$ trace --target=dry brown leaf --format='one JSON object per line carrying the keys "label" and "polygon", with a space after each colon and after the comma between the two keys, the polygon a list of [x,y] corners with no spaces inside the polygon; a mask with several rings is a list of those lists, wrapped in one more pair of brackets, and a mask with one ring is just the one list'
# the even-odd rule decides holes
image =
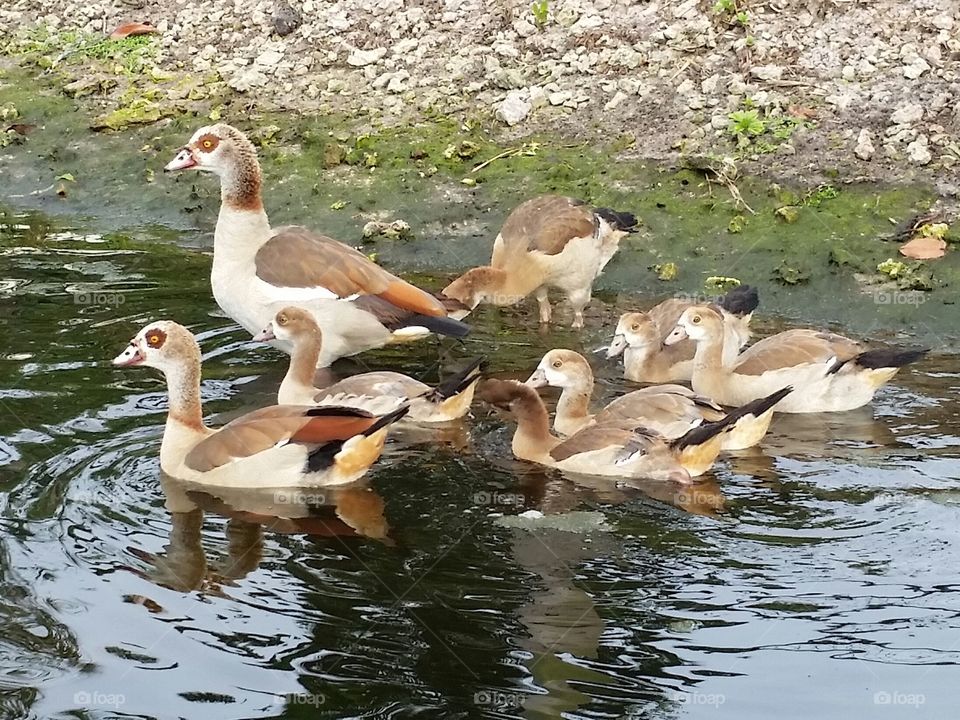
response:
{"label": "dry brown leaf", "polygon": [[790,105],[788,108],[788,113],[795,118],[807,120],[811,120],[817,117],[817,112],[815,109],[808,107],[796,105]]}
{"label": "dry brown leaf", "polygon": [[925,236],[917,236],[901,246],[899,250],[900,254],[913,259],[934,259],[942,257],[945,253],[946,249],[946,242],[940,238]]}
{"label": "dry brown leaf", "polygon": [[110,39],[122,39],[126,37],[158,33],[158,31],[150,22],[129,22],[119,25],[109,36]]}

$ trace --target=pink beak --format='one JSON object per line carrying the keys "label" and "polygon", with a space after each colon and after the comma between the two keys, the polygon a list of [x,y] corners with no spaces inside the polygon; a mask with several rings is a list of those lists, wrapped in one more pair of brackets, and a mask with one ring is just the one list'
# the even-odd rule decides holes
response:
{"label": "pink beak", "polygon": [[165,172],[177,171],[194,167],[198,165],[192,153],[187,147],[183,147],[178,153],[164,168]]}
{"label": "pink beak", "polygon": [[252,340],[255,342],[268,342],[276,339],[273,329],[272,324],[269,324],[265,329],[253,336]]}

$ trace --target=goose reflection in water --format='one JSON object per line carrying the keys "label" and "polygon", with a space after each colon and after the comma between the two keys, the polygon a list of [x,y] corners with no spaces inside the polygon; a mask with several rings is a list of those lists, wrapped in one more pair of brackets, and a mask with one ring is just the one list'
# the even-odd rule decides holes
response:
{"label": "goose reflection in water", "polygon": [[[182,592],[198,590],[222,595],[222,586],[233,584],[258,568],[263,556],[265,533],[293,534],[337,538],[370,538],[392,546],[382,497],[369,486],[362,484],[317,489],[281,488],[254,490],[203,486],[179,480],[164,474],[160,477],[171,525],[169,541],[161,553],[152,553],[136,548],[129,548],[129,552],[146,564],[147,569],[130,569],[136,574],[157,585]],[[225,530],[227,543],[225,556],[213,563],[209,562],[202,541],[202,529],[206,512],[228,518]],[[144,604],[151,610],[151,600],[137,598]]]}

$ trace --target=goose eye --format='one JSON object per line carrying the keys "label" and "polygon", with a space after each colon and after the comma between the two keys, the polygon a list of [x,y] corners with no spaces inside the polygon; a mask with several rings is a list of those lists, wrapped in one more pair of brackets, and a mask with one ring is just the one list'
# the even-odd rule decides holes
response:
{"label": "goose eye", "polygon": [[554,368],[559,368],[563,365],[562,361],[558,360],[556,361],[554,361],[552,365],[553,365]]}
{"label": "goose eye", "polygon": [[213,147],[213,143],[210,139],[205,139],[201,144],[203,148],[208,150],[212,148]]}
{"label": "goose eye", "polygon": [[287,316],[283,315],[278,315],[276,319],[277,319],[277,323],[282,326],[284,326],[287,324],[288,320]]}
{"label": "goose eye", "polygon": [[639,324],[636,324],[636,323],[631,326],[631,330],[634,331],[638,331],[640,328]]}
{"label": "goose eye", "polygon": [[699,324],[701,321],[701,317],[698,315],[696,315],[692,317],[692,323],[695,324]]}
{"label": "goose eye", "polygon": [[163,344],[166,338],[166,334],[159,330],[153,330],[148,332],[145,339],[149,348],[160,348]]}

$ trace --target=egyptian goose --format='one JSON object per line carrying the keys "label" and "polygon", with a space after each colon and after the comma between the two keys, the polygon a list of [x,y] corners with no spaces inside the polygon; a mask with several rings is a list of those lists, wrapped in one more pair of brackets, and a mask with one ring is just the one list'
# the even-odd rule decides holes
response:
{"label": "egyptian goose", "polygon": [[[662,302],[648,311],[624,313],[620,318],[612,341],[606,353],[608,359],[624,354],[624,377],[631,381],[648,383],[689,382],[692,372],[695,346],[692,341],[664,347],[664,340],[674,328],[681,313],[697,303],[685,299],[673,298]],[[757,291],[753,287],[744,285],[733,289],[725,295],[717,306],[725,319],[724,361],[731,361],[750,338],[750,319],[759,302]]]}
{"label": "egyptian goose", "polygon": [[481,360],[474,361],[464,370],[436,387],[432,387],[398,372],[371,372],[352,376],[320,390],[313,386],[314,369],[324,341],[324,337],[312,314],[302,308],[290,306],[279,311],[262,332],[253,337],[254,341],[267,342],[277,338],[293,347],[289,368],[279,388],[278,404],[312,405],[339,394],[376,398],[387,396],[409,400],[410,409],[405,419],[421,423],[434,423],[451,421],[463,417],[468,411],[480,376],[478,370]]}
{"label": "egyptian goose", "polygon": [[763,339],[747,349],[728,365],[723,364],[723,319],[717,311],[706,306],[695,306],[684,311],[665,342],[669,345],[690,338],[696,342],[692,384],[694,390],[724,404],[737,405],[764,396],[776,388],[791,384],[796,389],[774,407],[776,412],[799,413],[844,411],[860,407],[870,402],[876,390],[892,378],[901,367],[926,355],[927,349],[897,349],[865,350],[860,343],[840,335],[808,329],[789,330]]}
{"label": "egyptian goose", "polygon": [[375,414],[368,409],[345,406],[351,398],[337,397],[342,404],[311,407],[271,406],[246,414],[217,429],[204,426],[200,394],[201,355],[196,339],[185,327],[170,321],[156,321],[144,326],[112,363],[118,367],[147,366],[160,370],[166,378],[169,398],[169,409],[160,451],[161,470],[176,478],[214,486],[259,488],[269,486],[333,485],[351,482],[360,478],[380,455],[388,427],[407,412],[406,404],[384,397],[381,412]]}
{"label": "egyptian goose", "polygon": [[[673,384],[650,386],[618,397],[595,414],[590,413],[589,407],[594,387],[593,371],[586,359],[572,350],[555,349],[546,353],[526,383],[532,387],[554,386],[562,389],[556,408],[553,430],[563,435],[569,435],[593,424],[627,424],[632,427],[641,425],[670,439],[676,439],[705,422],[718,422],[728,415],[722,407],[682,386]],[[758,444],[768,430],[773,414],[772,406],[791,390],[787,388],[777,391],[763,403],[742,412],[740,418],[721,435],[721,450],[741,450]]]}
{"label": "egyptian goose", "polygon": [[534,292],[537,296],[541,323],[549,323],[551,316],[548,290],[552,287],[564,292],[574,309],[573,328],[583,327],[583,310],[590,301],[593,282],[616,252],[621,238],[636,226],[636,217],[629,213],[591,207],[576,199],[554,195],[545,195],[524,202],[511,212],[495,240],[490,265],[471,269],[450,283],[441,293],[446,297],[454,300],[473,310],[480,302],[502,306],[515,304]]}
{"label": "egyptian goose", "polygon": [[[325,343],[318,361],[323,368],[338,358],[433,332],[461,337],[470,328],[448,316],[444,306],[438,299],[381,268],[355,249],[302,227],[291,226],[272,229],[261,200],[261,171],[254,145],[238,130],[224,123],[200,128],[164,169],[171,172],[191,168],[219,175],[221,186],[221,207],[214,235],[214,253],[211,281],[214,297],[224,312],[251,333],[259,332],[281,307],[295,303],[311,310],[324,332]],[[278,341],[277,346],[289,353],[290,346]]]}
{"label": "egyptian goose", "polygon": [[652,430],[641,427],[625,427],[623,423],[589,426],[564,439],[558,438],[550,433],[547,409],[535,389],[526,384],[510,380],[487,380],[480,383],[477,397],[508,412],[517,420],[517,428],[512,441],[513,454],[518,458],[572,472],[603,476],[665,478],[683,482],[679,469],[689,477],[701,475],[711,468],[720,451],[720,435],[738,418],[734,412],[718,422],[699,425],[678,438],[668,440]]}

